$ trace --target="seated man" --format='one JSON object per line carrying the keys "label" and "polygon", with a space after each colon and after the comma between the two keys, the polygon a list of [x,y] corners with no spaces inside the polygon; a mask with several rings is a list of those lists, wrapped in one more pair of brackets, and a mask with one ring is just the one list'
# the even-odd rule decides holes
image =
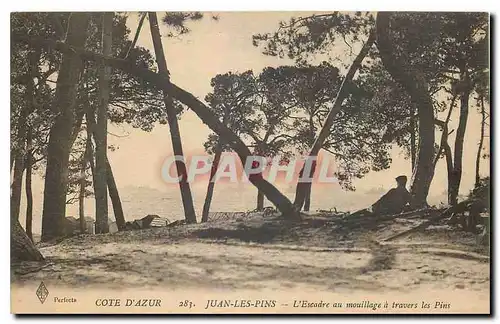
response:
{"label": "seated man", "polygon": [[376,202],[372,206],[372,210],[374,214],[379,215],[389,215],[401,213],[404,209],[406,205],[410,202],[411,198],[410,193],[406,190],[407,176],[398,176],[396,179],[397,187],[390,190],[384,195]]}

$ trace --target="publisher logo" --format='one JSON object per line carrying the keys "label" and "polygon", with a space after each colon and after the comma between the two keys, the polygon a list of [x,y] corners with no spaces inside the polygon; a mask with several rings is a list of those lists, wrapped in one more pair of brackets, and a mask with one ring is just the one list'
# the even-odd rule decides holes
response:
{"label": "publisher logo", "polygon": [[49,294],[49,292],[46,287],[42,280],[36,292],[36,294],[41,303],[43,304]]}

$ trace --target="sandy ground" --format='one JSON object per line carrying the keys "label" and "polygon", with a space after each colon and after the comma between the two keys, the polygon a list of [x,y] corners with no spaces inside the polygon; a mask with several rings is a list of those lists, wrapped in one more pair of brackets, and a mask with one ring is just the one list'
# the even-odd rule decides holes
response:
{"label": "sandy ground", "polygon": [[252,290],[336,292],[387,293],[399,292],[406,293],[427,290],[466,294],[485,302],[489,301],[490,269],[487,249],[476,244],[474,235],[450,230],[445,226],[434,226],[422,232],[418,232],[386,244],[376,243],[382,238],[414,224],[419,220],[400,220],[374,228],[345,230],[334,228],[322,219],[295,224],[257,214],[246,218],[168,228],[162,228],[93,236],[85,235],[71,238],[57,244],[40,245],[40,250],[46,258],[46,263],[26,263],[13,265],[12,280],[18,287],[37,284],[42,280],[48,285],[63,287],[76,287],[118,289],[201,289]]}

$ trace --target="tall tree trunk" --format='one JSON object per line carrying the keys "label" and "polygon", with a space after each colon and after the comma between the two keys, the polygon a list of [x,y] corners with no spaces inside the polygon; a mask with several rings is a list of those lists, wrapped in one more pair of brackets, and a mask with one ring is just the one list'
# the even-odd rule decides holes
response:
{"label": "tall tree trunk", "polygon": [[310,210],[311,196],[312,189],[312,185],[310,186],[305,198],[304,209],[304,211],[308,212]]}
{"label": "tall tree trunk", "polygon": [[[310,143],[314,143],[315,137],[315,132],[314,121],[313,119],[314,115],[310,113],[309,118],[309,133]],[[305,196],[304,207],[304,211],[309,212],[312,187],[312,182],[311,184],[307,189]]]}
{"label": "tall tree trunk", "polygon": [[452,182],[453,172],[453,159],[451,149],[448,143],[448,134],[449,136],[447,124],[445,121],[442,135],[440,147],[434,161],[434,168],[436,166],[442,151],[444,155],[447,168],[448,195],[448,202],[451,206],[451,197],[450,195],[452,186],[453,186]]}
{"label": "tall tree trunk", "polygon": [[92,144],[90,134],[90,132],[87,132],[86,145],[84,154],[82,160],[80,171],[80,181],[79,204],[79,213],[80,233],[86,233],[85,211],[84,207],[85,201],[86,179],[87,162],[89,161],[92,156],[91,154],[92,150]]}
{"label": "tall tree trunk", "polygon": [[416,122],[415,111],[415,107],[412,107],[411,111],[410,122],[410,146],[411,164],[412,172],[414,169],[415,165],[417,148],[416,145]]}
{"label": "tall tree trunk", "polygon": [[[99,104],[97,108],[97,119],[96,126],[93,131],[95,143],[95,182],[94,186],[95,190],[96,210],[96,233],[109,233],[108,217],[107,168],[106,162],[107,158],[107,115],[109,99],[111,68],[101,63],[99,67]],[[112,29],[114,12],[106,12],[102,14],[102,54],[106,56],[111,55],[112,37]]]}
{"label": "tall tree trunk", "polygon": [[12,173],[17,152],[15,149],[11,149],[10,162],[10,171],[12,177]]}
{"label": "tall tree trunk", "polygon": [[257,197],[257,211],[262,211],[264,208],[264,193],[263,195],[262,191],[258,190]]}
{"label": "tall tree trunk", "polygon": [[91,169],[92,179],[92,183],[95,193],[96,173],[94,159],[94,151],[92,143],[92,136],[95,136],[94,131],[95,133],[96,123],[93,109],[92,108],[88,102],[87,103],[87,107],[85,115],[87,123],[87,138],[90,139],[89,145],[90,143],[90,145],[88,162]]}
{"label": "tall tree trunk", "polygon": [[[177,174],[181,177],[179,183],[186,221],[189,223],[196,223],[196,216],[193,203],[190,186],[187,180],[187,173],[184,161],[176,161]],[[166,109],[170,132],[174,155],[184,157],[179,126],[173,100],[169,93],[164,91],[164,101]],[[165,82],[169,83],[169,73],[163,49],[156,12],[149,12],[149,19],[151,32],[155,53],[156,59],[160,74],[164,76]]]}
{"label": "tall tree trunk", "polygon": [[471,91],[469,76],[466,70],[462,72],[461,84],[463,89],[460,98],[460,111],[459,122],[455,139],[453,162],[453,171],[451,181],[451,186],[449,194],[451,205],[456,205],[458,202],[458,197],[462,174],[462,170],[463,148],[466,129],[468,119],[470,91]]}
{"label": "tall tree trunk", "polygon": [[453,175],[453,159],[451,149],[448,143],[446,143],[448,142],[444,143],[444,149],[445,159],[447,167],[447,172],[448,192],[448,205],[452,205],[451,193],[451,189],[453,185],[452,181]]}
{"label": "tall tree trunk", "polygon": [[17,215],[11,213],[10,228],[11,228],[10,249],[10,258],[11,262],[28,261],[42,261],[44,258],[35,246],[33,241],[32,232],[32,208],[33,204],[31,182],[32,157],[31,152],[32,140],[31,131],[29,131],[26,138],[27,144],[26,169],[27,167],[26,184],[27,207],[26,212],[26,227],[28,234],[24,231],[20,223]]}
{"label": "tall tree trunk", "polygon": [[[88,162],[90,167],[92,178],[92,184],[94,191],[94,195],[95,203],[97,206],[97,199],[95,194],[96,190],[96,185],[97,181],[96,176],[96,169],[94,161],[94,150],[92,142],[92,137],[95,136],[96,128],[95,111],[87,96],[85,110],[85,116],[87,124],[86,130],[87,134],[87,139],[91,140],[88,142],[90,145]],[[95,233],[95,226],[94,231]]]}
{"label": "tall tree trunk", "polygon": [[27,136],[27,142],[26,165],[26,181],[25,185],[26,195],[26,233],[30,240],[33,241],[32,227],[33,211],[33,205],[32,182],[32,166],[33,162],[32,143],[32,130],[29,128]]}
{"label": "tall tree trunk", "polygon": [[221,157],[222,153],[222,147],[219,143],[216,148],[214,159],[211,169],[209,182],[208,183],[207,192],[203,208],[201,222],[207,222],[209,214],[211,202],[212,201],[215,184],[215,175],[217,171]]}
{"label": "tall tree trunk", "polygon": [[[42,220],[42,240],[46,241],[62,235],[64,231],[64,223],[66,212],[66,198],[68,182],[68,167],[71,144],[71,134],[74,122],[74,108],[78,81],[82,66],[82,61],[78,54],[70,52],[66,52],[63,57],[57,81],[53,110],[58,114],[50,131],[47,155],[47,161],[45,181]],[[89,17],[88,13],[79,12],[71,14],[68,24],[66,43],[70,46],[83,48],[86,40]]]}
{"label": "tall tree trunk", "polygon": [[25,154],[26,126],[27,111],[27,107],[24,108],[22,108],[19,119],[20,122],[18,128],[17,137],[18,147],[15,154],[14,161],[14,165],[13,180],[11,186],[11,193],[10,210],[12,219],[19,219],[20,208],[22,189],[22,179],[25,166],[24,163],[26,158]]}
{"label": "tall tree trunk", "polygon": [[79,109],[79,111],[75,113],[75,121],[74,126],[72,131],[71,140],[71,147],[72,147],[77,138],[79,134],[80,133],[84,115],[85,115],[85,109],[81,109],[81,112]]}
{"label": "tall tree trunk", "polygon": [[411,192],[412,196],[412,206],[416,208],[427,205],[427,198],[430,186],[434,173],[433,166],[435,134],[434,133],[434,112],[432,99],[428,90],[428,85],[422,73],[418,72],[394,54],[393,45],[390,36],[390,18],[393,13],[387,12],[379,12],[376,19],[377,41],[377,46],[379,50],[383,64],[394,80],[400,84],[409,94],[413,105],[417,107],[418,115],[419,134],[418,151],[412,178]]}
{"label": "tall tree trunk", "polygon": [[[172,83],[163,75],[131,64],[126,60],[103,56],[77,47],[71,47],[64,43],[51,40],[29,37],[22,35],[12,35],[12,41],[17,41],[39,46],[48,47],[67,53],[67,52],[76,53],[86,60],[96,62],[104,62],[108,65],[138,77],[169,94],[176,99],[187,106],[214,132],[237,153],[243,165],[251,155],[250,151],[243,141],[235,133],[222,123],[218,119],[203,102],[190,93]],[[285,196],[275,187],[258,174],[254,174],[249,177],[250,182],[265,194],[266,198],[268,199],[275,205],[285,218],[300,218],[299,214],[289,199]]]}
{"label": "tall tree trunk", "polygon": [[[125,222],[123,209],[120,197],[112,169],[108,158],[106,156],[106,177],[108,192],[109,196],[111,200],[117,226],[120,231],[125,230]],[[86,117],[88,125],[87,130],[88,134],[87,135],[90,139],[93,135],[95,138],[95,133],[96,123],[94,119],[92,110],[89,105],[86,113]],[[93,183],[95,184],[96,181],[95,176],[95,167],[93,161],[92,147],[91,146],[89,160],[93,177]]]}
{"label": "tall tree trunk", "polygon": [[27,158],[24,154],[18,153],[16,157],[16,162],[15,160],[14,168],[13,181],[11,185],[11,197],[10,206],[11,218],[15,219],[19,219],[21,197],[22,191],[22,180],[25,166],[25,162],[23,159]]}
{"label": "tall tree trunk", "polygon": [[480,101],[481,99],[481,122],[480,139],[478,147],[478,149],[476,157],[475,178],[475,187],[478,187],[480,183],[480,167],[481,155],[483,147],[485,130],[486,115],[484,101],[484,96],[481,96]]}
{"label": "tall tree trunk", "polygon": [[22,178],[25,167],[26,153],[26,141],[28,125],[28,118],[34,108],[34,83],[33,76],[38,69],[38,65],[42,51],[38,48],[36,49],[30,49],[28,53],[28,67],[26,75],[25,107],[21,108],[18,124],[18,129],[16,139],[18,145],[14,159],[14,167],[13,180],[11,188],[11,200],[10,204],[11,210],[11,215],[12,219],[19,219],[21,197],[22,193]]}
{"label": "tall tree trunk", "polygon": [[80,185],[78,204],[79,202],[79,217],[80,233],[83,233],[82,234],[86,232],[85,215],[84,200],[85,202],[85,189],[86,185],[85,176],[85,172],[81,172],[80,176],[81,176],[80,182],[79,187]]}
{"label": "tall tree trunk", "polygon": [[[368,53],[375,40],[375,33],[371,31],[368,39],[354,60],[347,73],[341,85],[333,106],[329,112],[319,134],[316,138],[308,156],[309,158],[313,157],[317,157],[325,141],[331,132],[335,117],[340,110],[341,110],[343,101],[349,94],[347,89],[357,71],[360,67],[363,60]],[[305,200],[308,191],[311,186],[311,182],[300,182],[297,184],[294,205],[297,210],[301,210]],[[316,168],[314,162],[310,172],[306,177],[312,178]],[[304,169],[303,167],[301,171],[303,173]]]}

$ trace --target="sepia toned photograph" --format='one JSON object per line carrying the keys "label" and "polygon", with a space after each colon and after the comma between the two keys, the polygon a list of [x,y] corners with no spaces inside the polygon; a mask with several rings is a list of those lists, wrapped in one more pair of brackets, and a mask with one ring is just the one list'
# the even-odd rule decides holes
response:
{"label": "sepia toned photograph", "polygon": [[451,314],[491,314],[490,161],[490,14],[486,12],[287,11],[41,12],[10,12],[10,309],[13,314]]}

